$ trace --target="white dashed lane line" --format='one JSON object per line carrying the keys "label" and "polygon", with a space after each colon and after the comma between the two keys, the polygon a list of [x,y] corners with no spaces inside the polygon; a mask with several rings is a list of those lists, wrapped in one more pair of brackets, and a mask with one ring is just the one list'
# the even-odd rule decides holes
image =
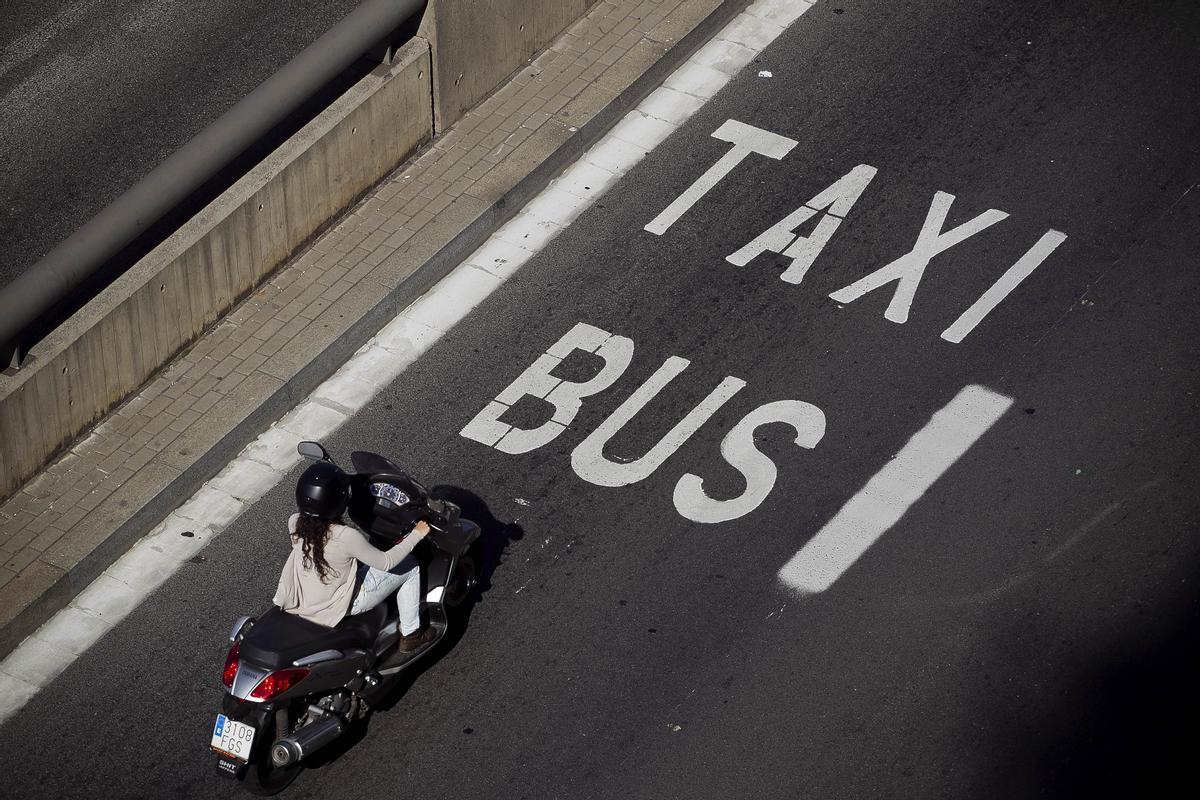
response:
{"label": "white dashed lane line", "polygon": [[785,585],[802,594],[824,592],[871,547],[885,532],[899,521],[907,511],[1012,405],[1012,399],[980,386],[970,385],[962,390],[907,442],[905,446],[848,501],[839,511],[779,572],[779,578]]}

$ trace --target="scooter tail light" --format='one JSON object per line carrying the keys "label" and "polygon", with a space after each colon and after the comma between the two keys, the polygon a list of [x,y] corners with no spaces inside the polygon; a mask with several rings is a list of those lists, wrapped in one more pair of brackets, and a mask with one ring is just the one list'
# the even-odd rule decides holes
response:
{"label": "scooter tail light", "polygon": [[229,649],[223,672],[223,682],[226,687],[232,689],[234,681],[237,675],[240,655],[240,643],[235,642]]}
{"label": "scooter tail light", "polygon": [[292,668],[272,672],[262,679],[250,693],[250,697],[259,700],[269,700],[287,691],[309,675],[310,670],[306,668]]}

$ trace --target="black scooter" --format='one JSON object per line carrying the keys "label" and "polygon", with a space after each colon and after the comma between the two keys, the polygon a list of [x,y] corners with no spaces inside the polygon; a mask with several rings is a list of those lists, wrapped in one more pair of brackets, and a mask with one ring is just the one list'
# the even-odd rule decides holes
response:
{"label": "black scooter", "polygon": [[[388,459],[373,453],[353,452],[349,516],[381,550],[389,548],[422,518],[433,530],[414,551],[421,567],[423,601],[421,612],[436,632],[435,640],[414,652],[402,653],[395,646],[400,635],[395,601],[390,599],[366,612],[345,618],[332,629],[273,608],[255,618],[244,616],[233,625],[223,676],[226,693],[210,739],[220,773],[239,781],[254,794],[272,795],[286,788],[302,770],[305,760],[345,734],[394,687],[400,673],[434,649],[457,619],[452,612],[474,593],[480,572],[479,526],[459,516],[458,506],[436,498]],[[324,448],[316,442],[302,442],[297,449],[306,459],[333,461]]]}

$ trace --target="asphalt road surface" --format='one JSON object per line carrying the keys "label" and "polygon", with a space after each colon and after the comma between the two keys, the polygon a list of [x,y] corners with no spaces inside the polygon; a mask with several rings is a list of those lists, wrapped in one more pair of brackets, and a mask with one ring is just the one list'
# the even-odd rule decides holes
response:
{"label": "asphalt road surface", "polygon": [[[1190,780],[1198,690],[1197,382],[1200,213],[1198,10],[1192,3],[934,2],[820,3],[728,87],[326,444],[337,454],[377,448],[427,482],[459,485],[484,501],[494,570],[461,639],[425,669],[354,747],[298,778],[290,797],[699,798],[758,797],[1086,797],[1154,794],[1151,782]],[[12,796],[227,797],[241,790],[216,774],[206,745],[221,693],[219,674],[231,620],[268,604],[283,560],[292,487],[280,485],[0,730]],[[610,388],[590,397],[562,434],[527,454],[508,454],[459,432],[540,355],[581,322],[633,341],[632,363]],[[742,267],[725,260],[860,164],[876,171],[799,284],[779,279],[794,259],[767,250]],[[804,439],[786,422],[759,426],[752,442],[778,469],[770,491],[724,523],[689,520],[711,508],[676,487],[683,474],[699,475],[708,498],[737,498],[748,487],[722,454],[722,440],[762,405],[790,400]],[[710,135],[731,119],[796,142],[782,160],[751,153],[659,235],[644,229],[733,146]],[[942,334],[1050,230],[1067,237],[956,344]],[[729,375],[746,384],[644,478],[621,485],[653,447]],[[673,355],[691,362],[606,442],[604,462],[579,456],[588,440]],[[779,571],[807,546],[840,531],[846,541],[874,540],[856,559],[837,547],[822,556],[828,587],[788,588]],[[847,289],[914,249],[932,255],[901,322],[897,287],[913,286],[912,258],[903,278],[847,300]],[[523,429],[547,420],[549,404],[524,398],[501,419]],[[956,243],[937,237],[991,209],[1009,215]],[[554,373],[577,382],[595,374],[600,358],[574,353]],[[919,237],[938,191],[954,195],[945,224]],[[815,238],[822,211],[799,234]]]}
{"label": "asphalt road surface", "polygon": [[13,280],[359,4],[357,0],[289,0],[285,2],[249,3],[238,0],[123,0],[101,3],[78,0],[6,0],[0,13],[0,253],[0,286]]}

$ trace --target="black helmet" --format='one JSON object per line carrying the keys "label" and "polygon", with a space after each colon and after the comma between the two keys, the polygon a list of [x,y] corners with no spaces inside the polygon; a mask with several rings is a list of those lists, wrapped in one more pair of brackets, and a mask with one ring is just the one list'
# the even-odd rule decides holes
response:
{"label": "black helmet", "polygon": [[296,501],[301,515],[332,521],[339,519],[345,511],[350,498],[350,480],[344,471],[331,462],[317,462],[308,467],[299,479],[296,490]]}

